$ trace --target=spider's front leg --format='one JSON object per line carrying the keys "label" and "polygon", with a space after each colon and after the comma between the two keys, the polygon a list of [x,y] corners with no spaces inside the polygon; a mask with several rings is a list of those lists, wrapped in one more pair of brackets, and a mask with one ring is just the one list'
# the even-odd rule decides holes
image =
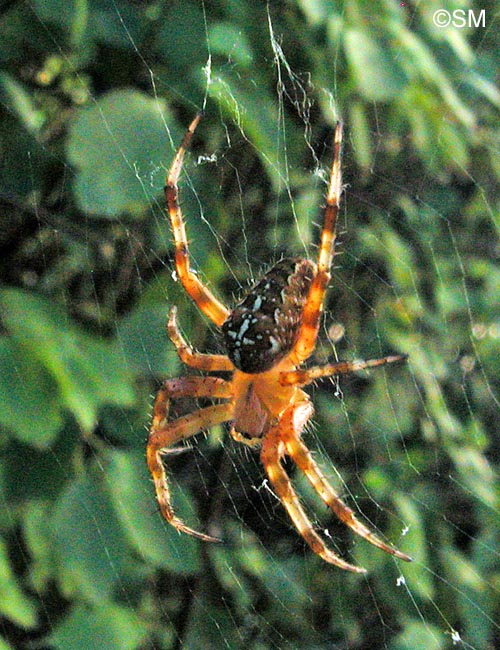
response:
{"label": "spider's front leg", "polygon": [[352,572],[365,573],[365,569],[347,563],[325,546],[323,541],[313,528],[312,523],[301,506],[297,495],[280,461],[287,454],[304,474],[323,501],[341,521],[366,540],[386,552],[406,561],[411,561],[410,557],[385,543],[356,518],[353,512],[339,497],[320,470],[300,436],[302,431],[312,414],[312,405],[305,401],[288,407],[277,425],[264,437],[261,458],[269,478],[277,494],[287,510],[296,528],[314,552],[328,562]]}
{"label": "spider's front leg", "polygon": [[281,460],[285,454],[289,453],[286,447],[286,441],[299,435],[312,414],[313,408],[309,401],[304,401],[290,407],[283,413],[279,423],[265,435],[262,444],[261,459],[272,486],[280,500],[283,504],[296,528],[312,550],[324,560],[343,569],[356,573],[366,573],[366,569],[349,564],[328,548],[313,527],[312,523],[302,507],[298,496],[292,485],[289,477],[282,465]]}
{"label": "spider's front leg", "polygon": [[409,556],[390,546],[381,540],[365,525],[356,518],[354,512],[343,501],[335,491],[314,461],[308,449],[295,431],[285,439],[284,445],[287,452],[299,468],[306,476],[312,486],[324,502],[339,519],[356,533],[375,546],[392,555],[406,561],[413,560]]}
{"label": "spider's front leg", "polygon": [[172,398],[193,397],[219,398],[228,399],[232,397],[230,383],[216,377],[206,377],[192,376],[165,381],[158,393],[154,404],[153,419],[147,446],[147,463],[155,484],[156,496],[161,512],[165,519],[179,531],[192,535],[204,541],[219,541],[218,539],[191,529],[175,516],[171,503],[171,497],[166,474],[161,455],[168,454],[171,447],[182,440],[185,440],[203,429],[207,429],[231,419],[233,411],[232,401],[205,407],[168,423],[169,402]]}

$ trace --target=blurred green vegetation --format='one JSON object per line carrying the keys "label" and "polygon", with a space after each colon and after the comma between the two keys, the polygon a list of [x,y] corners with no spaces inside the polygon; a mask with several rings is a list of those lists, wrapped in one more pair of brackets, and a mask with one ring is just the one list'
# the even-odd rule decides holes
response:
{"label": "blurred green vegetation", "polygon": [[[1,157],[0,270],[0,649],[106,650],[197,648],[442,650],[457,647],[491,650],[500,644],[498,439],[500,354],[498,241],[500,164],[498,10],[492,2],[480,3],[304,0],[262,1],[11,0],[2,3],[0,50],[0,153]],[[345,120],[344,180],[347,185],[339,225],[340,243],[317,359],[334,356],[327,327],[340,322],[346,334],[334,347],[341,358],[369,358],[392,352],[408,352],[409,364],[312,387],[316,416],[307,442],[332,482],[387,539],[415,558],[411,565],[401,565],[334,522],[296,471],[289,469],[319,528],[327,529],[338,552],[370,570],[367,578],[347,574],[323,563],[304,544],[264,482],[258,456],[224,437],[222,428],[196,438],[194,448],[169,463],[176,507],[194,525],[224,538],[223,545],[208,545],[174,532],[158,515],[143,455],[153,396],[162,379],[184,372],[164,331],[168,307],[177,303],[184,334],[199,350],[220,351],[217,334],[186,298],[172,274],[172,249],[162,194],[165,171],[188,123],[201,107],[206,111],[186,160],[181,189],[195,267],[227,303],[270,262],[286,251],[313,255],[336,118]],[[435,10],[485,10],[485,27],[435,26]]]}

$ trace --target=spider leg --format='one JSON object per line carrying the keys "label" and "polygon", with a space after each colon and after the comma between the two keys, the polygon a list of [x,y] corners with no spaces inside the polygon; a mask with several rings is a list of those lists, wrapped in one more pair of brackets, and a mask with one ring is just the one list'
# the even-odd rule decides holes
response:
{"label": "spider leg", "polygon": [[177,273],[183,286],[200,310],[218,326],[222,325],[229,315],[229,311],[211,292],[201,281],[190,267],[188,244],[183,217],[178,201],[178,182],[185,153],[191,141],[194,132],[201,118],[200,112],[191,123],[174,158],[166,178],[165,195],[175,243],[175,261]]}
{"label": "spider leg", "polygon": [[216,354],[207,354],[195,352],[189,344],[184,339],[178,327],[176,317],[177,311],[175,305],[170,312],[167,327],[168,334],[170,339],[175,346],[179,357],[186,365],[200,370],[211,371],[230,371],[234,370],[234,366],[227,356]]}
{"label": "spider leg", "polygon": [[265,435],[262,443],[261,460],[274,490],[286,509],[295,527],[313,551],[324,560],[343,569],[356,573],[366,573],[366,569],[349,564],[328,548],[313,527],[312,523],[302,507],[288,475],[281,464],[281,459],[287,451],[283,441],[293,437],[295,427],[303,427],[312,413],[312,406],[307,402],[301,402],[300,404],[289,408],[283,415],[278,425],[274,427]]}
{"label": "spider leg", "polygon": [[287,452],[299,468],[306,476],[312,486],[324,502],[340,520],[356,533],[375,546],[400,559],[408,561],[413,560],[409,556],[388,545],[381,540],[365,525],[356,519],[353,511],[345,504],[332,487],[313,459],[307,447],[299,438],[297,432],[290,430],[289,434],[284,443]]}
{"label": "spider leg", "polygon": [[209,406],[179,418],[171,422],[167,422],[169,402],[171,397],[197,396],[202,397],[222,398],[230,396],[230,385],[223,380],[215,377],[184,377],[179,379],[167,380],[162,386],[155,401],[152,424],[147,445],[147,463],[155,485],[156,495],[160,510],[165,519],[179,531],[192,535],[204,541],[220,541],[218,539],[191,529],[175,516],[171,503],[171,497],[164,465],[161,457],[169,452],[168,448],[183,440],[187,439],[202,429],[206,429],[231,419],[233,410],[232,403],[224,403]]}
{"label": "spider leg", "polygon": [[302,370],[287,371],[280,374],[280,384],[284,386],[294,385],[299,386],[304,386],[320,378],[336,375],[347,374],[370,368],[403,361],[407,359],[409,355],[393,355],[377,359],[349,361],[342,361],[321,366],[317,366]]}
{"label": "spider leg", "polygon": [[321,235],[317,268],[317,273],[311,285],[303,311],[303,318],[300,332],[293,349],[292,354],[294,361],[298,364],[306,360],[313,353],[319,328],[319,322],[326,290],[331,277],[330,269],[334,253],[334,248],[336,237],[335,231],[340,199],[342,188],[341,163],[341,151],[343,128],[341,123],[337,122],[334,135],[334,153],[326,199],[326,205],[324,215],[324,223]]}
{"label": "spider leg", "polygon": [[165,425],[168,412],[170,399],[174,398],[191,397],[201,397],[217,399],[227,399],[232,397],[231,384],[220,378],[211,376],[195,376],[194,375],[165,380],[162,385],[157,394],[154,407],[152,427],[157,428]]}
{"label": "spider leg", "polygon": [[247,437],[239,432],[234,429],[236,428],[232,427],[230,429],[230,435],[235,441],[254,449],[259,449],[262,445],[262,439],[258,437]]}

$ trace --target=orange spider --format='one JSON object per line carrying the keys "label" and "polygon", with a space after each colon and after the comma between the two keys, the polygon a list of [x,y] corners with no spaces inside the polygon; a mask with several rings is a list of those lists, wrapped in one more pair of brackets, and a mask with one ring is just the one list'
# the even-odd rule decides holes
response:
{"label": "orange spider", "polygon": [[[195,536],[205,541],[220,541],[215,538],[189,528],[174,514],[162,456],[176,450],[168,449],[202,430],[230,420],[232,437],[252,447],[261,447],[261,459],[271,485],[286,509],[297,530],[313,551],[326,561],[349,571],[363,573],[365,569],[347,563],[326,546],[305,512],[281,462],[285,455],[289,456],[303,472],[320,497],[336,516],[356,533],[384,551],[408,562],[411,558],[380,540],[369,528],[359,521],[327,481],[301,438],[301,433],[314,412],[311,400],[301,388],[319,378],[347,373],[404,360],[406,355],[396,355],[374,360],[333,363],[318,367],[301,368],[315,348],[325,294],[330,278],[330,268],[334,252],[335,228],[342,188],[340,162],[343,125],[337,123],[334,139],[334,154],[327,194],[323,228],[317,263],[301,258],[284,259],[276,264],[245,296],[232,311],[217,299],[190,268],[187,237],[178,198],[178,181],[186,151],[201,117],[199,113],[192,122],[171,165],[166,181],[165,194],[175,242],[175,263],[178,276],[185,290],[204,314],[222,330],[227,355],[205,354],[194,351],[183,338],[177,326],[175,306],[169,314],[168,333],[180,358],[187,365],[201,371],[231,373],[228,380],[215,376],[186,376],[165,381],[159,391],[154,406],[153,419],[147,447],[147,462],[154,481],[158,503],[164,518],[178,530]],[[223,400],[169,422],[168,417],[170,399],[197,397]]]}

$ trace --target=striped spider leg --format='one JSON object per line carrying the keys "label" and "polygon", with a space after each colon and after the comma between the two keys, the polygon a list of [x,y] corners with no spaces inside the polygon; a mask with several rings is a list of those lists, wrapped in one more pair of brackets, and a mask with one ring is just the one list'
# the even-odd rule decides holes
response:
{"label": "striped spider leg", "polygon": [[201,113],[198,113],[191,123],[175,156],[167,176],[165,188],[165,196],[175,242],[175,263],[178,276],[185,290],[204,314],[218,326],[222,325],[229,315],[229,311],[210,291],[190,268],[189,259],[188,244],[183,217],[178,201],[178,181],[182,166],[185,153],[191,141],[194,132],[201,118]]}

